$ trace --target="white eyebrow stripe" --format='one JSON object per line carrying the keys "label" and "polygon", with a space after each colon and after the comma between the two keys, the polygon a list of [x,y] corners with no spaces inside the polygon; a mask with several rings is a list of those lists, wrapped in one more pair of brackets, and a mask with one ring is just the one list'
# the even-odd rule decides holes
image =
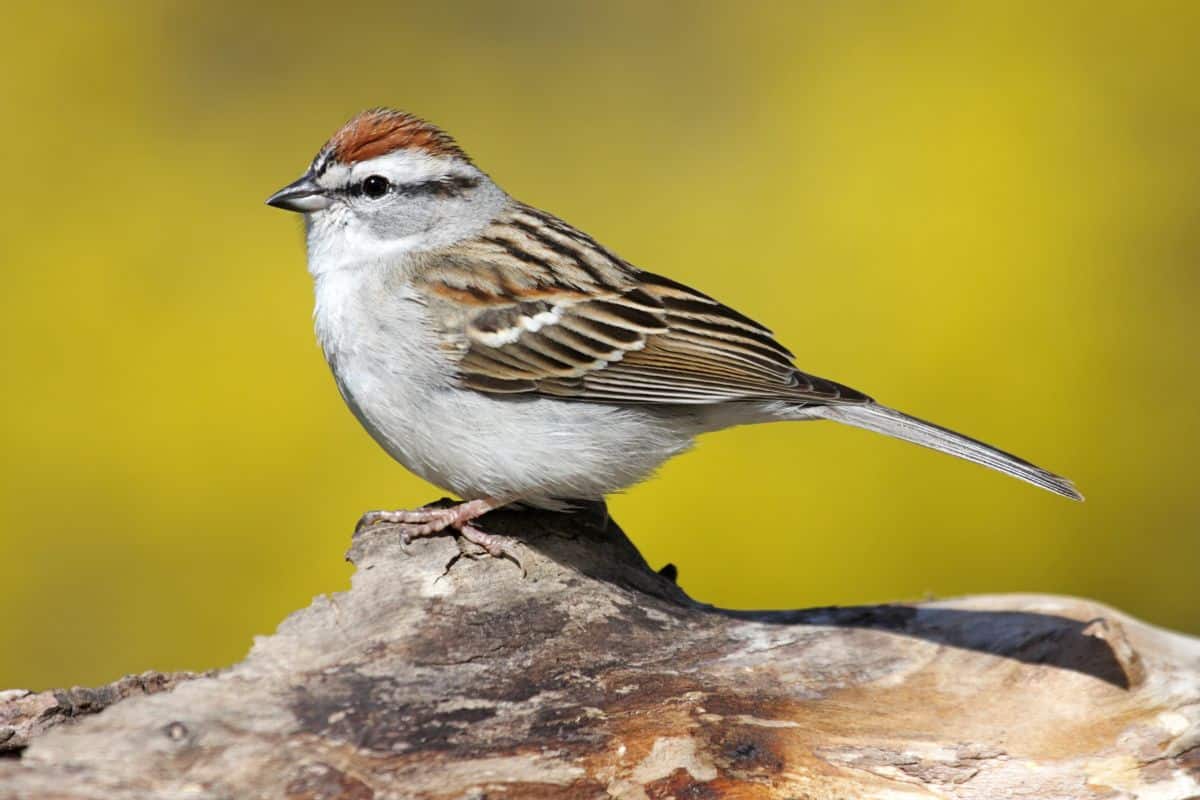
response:
{"label": "white eyebrow stripe", "polygon": [[348,178],[351,184],[360,181],[370,175],[378,174],[385,177],[395,185],[419,183],[443,177],[451,173],[455,163],[451,160],[413,151],[399,151],[355,164],[349,171]]}

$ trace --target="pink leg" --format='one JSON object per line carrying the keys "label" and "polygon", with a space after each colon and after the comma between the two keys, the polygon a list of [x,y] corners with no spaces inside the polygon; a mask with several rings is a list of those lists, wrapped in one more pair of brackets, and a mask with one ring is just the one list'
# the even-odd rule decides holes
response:
{"label": "pink leg", "polygon": [[407,545],[412,539],[441,534],[449,530],[456,532],[468,541],[478,545],[493,557],[506,557],[515,560],[506,548],[504,538],[484,532],[471,522],[490,511],[508,504],[513,501],[495,498],[483,498],[465,502],[451,507],[425,507],[413,510],[375,511],[365,513],[356,527],[355,535],[372,528],[398,529],[402,540]]}
{"label": "pink leg", "polygon": [[506,547],[506,538],[485,532],[471,523],[466,523],[459,529],[462,537],[468,541],[481,547],[490,555],[497,558],[506,557],[516,561]]}

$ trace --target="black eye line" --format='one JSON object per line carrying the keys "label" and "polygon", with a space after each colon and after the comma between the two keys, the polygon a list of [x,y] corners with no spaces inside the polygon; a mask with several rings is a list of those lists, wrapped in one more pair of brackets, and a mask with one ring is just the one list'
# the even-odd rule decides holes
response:
{"label": "black eye line", "polygon": [[[447,175],[439,178],[404,184],[389,183],[389,192],[409,197],[426,196],[454,197],[478,186],[479,179],[471,176],[459,175]],[[364,185],[367,179],[376,176],[372,175],[343,189],[338,192],[354,199],[365,195]]]}

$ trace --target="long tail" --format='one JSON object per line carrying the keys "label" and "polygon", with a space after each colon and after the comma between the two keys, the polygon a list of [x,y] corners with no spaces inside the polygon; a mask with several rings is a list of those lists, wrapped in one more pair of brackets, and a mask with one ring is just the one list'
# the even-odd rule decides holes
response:
{"label": "long tail", "polygon": [[890,436],[964,459],[993,469],[1071,499],[1082,500],[1083,496],[1075,489],[1071,481],[988,445],[937,425],[912,417],[890,408],[874,403],[860,404],[835,404],[812,409],[816,416]]}

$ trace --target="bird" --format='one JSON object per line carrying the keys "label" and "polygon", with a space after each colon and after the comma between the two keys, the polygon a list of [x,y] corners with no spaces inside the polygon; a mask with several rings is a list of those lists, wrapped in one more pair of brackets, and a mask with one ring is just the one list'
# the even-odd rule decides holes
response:
{"label": "bird", "polygon": [[313,279],[315,332],[343,400],[360,423],[388,454],[417,476],[462,498],[460,504],[364,513],[359,526],[397,528],[404,541],[435,535],[459,535],[494,556],[511,555],[506,540],[479,527],[480,516],[509,505],[561,511],[599,500],[647,479],[663,462],[688,450],[699,435],[739,425],[783,421],[828,420],[887,435],[971,461],[1071,499],[1083,499],[1069,480],[975,439],[897,411],[844,384],[803,372],[767,327],[720,301],[671,278],[640,269],[576,226],[510,196],[442,129],[410,113],[381,106],[355,115],[322,146],[303,175],[266,199],[270,206],[303,214],[308,268]]}

